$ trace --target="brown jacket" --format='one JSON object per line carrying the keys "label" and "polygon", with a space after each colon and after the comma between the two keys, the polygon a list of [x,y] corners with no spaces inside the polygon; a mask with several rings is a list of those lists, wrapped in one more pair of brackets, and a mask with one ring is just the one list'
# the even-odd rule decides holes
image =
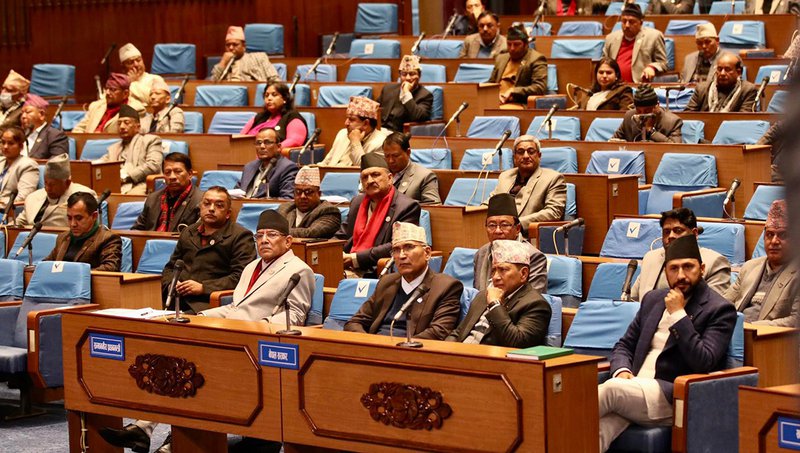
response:
{"label": "brown jacket", "polygon": [[[415,326],[411,336],[417,338],[443,340],[456,325],[460,311],[460,300],[463,289],[463,284],[449,275],[428,271],[422,282],[431,289],[423,297],[421,303],[413,303],[410,310],[411,314],[407,326]],[[392,273],[380,279],[372,296],[362,305],[358,311],[344,326],[344,330],[365,333],[376,333],[380,330],[383,320],[393,304],[394,299],[401,284],[399,273]]]}
{"label": "brown jacket", "polygon": [[[86,240],[80,250],[75,257],[74,262],[82,262],[90,264],[92,270],[117,272],[120,271],[122,255],[122,242],[119,236],[110,232],[106,227],[101,226],[94,234]],[[63,261],[69,247],[71,234],[69,230],[59,234],[57,238],[55,247],[51,252],[44,260],[47,261]]]}
{"label": "brown jacket", "polygon": [[[633,91],[631,87],[623,83],[614,88],[609,94],[605,101],[602,102],[597,108],[597,110],[627,110],[633,107]],[[577,101],[579,110],[585,110],[589,100],[590,96],[582,92]]]}

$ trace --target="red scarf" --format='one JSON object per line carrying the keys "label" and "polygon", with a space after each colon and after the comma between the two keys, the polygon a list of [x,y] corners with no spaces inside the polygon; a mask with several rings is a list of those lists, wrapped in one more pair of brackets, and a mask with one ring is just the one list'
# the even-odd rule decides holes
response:
{"label": "red scarf", "polygon": [[156,231],[164,232],[168,231],[168,227],[171,219],[175,211],[188,196],[193,184],[189,183],[173,204],[171,208],[168,204],[168,195],[167,190],[164,190],[161,197],[161,210]]}
{"label": "red scarf", "polygon": [[[107,122],[111,119],[118,114],[122,104],[112,107],[106,106],[106,111],[102,117],[100,122],[94,132],[98,133],[102,133]],[[127,103],[126,101],[122,103]]]}
{"label": "red scarf", "polygon": [[566,13],[563,12],[563,7],[562,0],[557,0],[556,11],[557,16],[575,16],[576,4],[577,0],[572,0]]}
{"label": "red scarf", "polygon": [[379,201],[369,220],[367,220],[370,200],[365,196],[359,209],[354,227],[353,238],[353,244],[351,248],[351,254],[374,247],[375,239],[387,214],[395,192],[394,186],[390,186],[389,192],[383,199]]}

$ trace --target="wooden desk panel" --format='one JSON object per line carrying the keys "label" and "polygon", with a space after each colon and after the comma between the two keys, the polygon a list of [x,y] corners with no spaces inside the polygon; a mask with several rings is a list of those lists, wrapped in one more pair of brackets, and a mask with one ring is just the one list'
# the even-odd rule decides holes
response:
{"label": "wooden desk panel", "polygon": [[292,252],[310,266],[315,273],[323,275],[325,279],[325,285],[331,287],[337,287],[344,274],[342,254],[345,241],[342,240],[332,239],[320,242],[310,242],[299,239],[295,239],[292,244]]}
{"label": "wooden desk panel", "polygon": [[757,325],[745,323],[745,365],[759,368],[759,387],[769,387],[779,385],[792,384],[800,382],[798,374],[798,350],[800,346],[800,329]]}
{"label": "wooden desk panel", "polygon": [[427,206],[423,209],[430,211],[433,249],[442,251],[445,261],[449,258],[450,254],[455,247],[478,248],[487,242],[485,227],[486,208],[467,208],[455,206]]}
{"label": "wooden desk panel", "polygon": [[743,386],[739,387],[739,452],[757,452],[761,453],[786,452],[787,450],[778,447],[777,416],[800,417],[800,385],[787,385],[778,387],[760,388]]}

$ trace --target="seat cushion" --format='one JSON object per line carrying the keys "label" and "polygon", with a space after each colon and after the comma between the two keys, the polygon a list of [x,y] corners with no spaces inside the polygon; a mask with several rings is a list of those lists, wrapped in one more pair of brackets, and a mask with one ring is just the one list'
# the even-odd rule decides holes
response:
{"label": "seat cushion", "polygon": [[23,348],[7,346],[0,346],[0,373],[7,374],[21,373],[26,371],[27,367],[27,349]]}
{"label": "seat cushion", "polygon": [[637,425],[630,425],[611,445],[608,452],[646,452],[650,453],[671,452],[671,427],[666,426],[662,427],[645,427]]}

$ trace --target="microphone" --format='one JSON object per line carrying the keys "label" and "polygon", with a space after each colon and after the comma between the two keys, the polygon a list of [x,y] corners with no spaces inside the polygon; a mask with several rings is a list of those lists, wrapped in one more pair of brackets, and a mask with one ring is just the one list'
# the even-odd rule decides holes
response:
{"label": "microphone", "polygon": [[753,105],[752,109],[752,113],[756,111],[757,105],[763,95],[767,85],[769,82],[769,77],[765,76],[762,80],[757,92],[756,101]]}
{"label": "microphone", "polygon": [[104,95],[104,93],[100,79],[100,75],[95,75],[94,78],[99,99],[103,99]]}
{"label": "microphone", "polygon": [[16,252],[14,258],[18,257],[24,250],[27,247],[31,244],[34,238],[43,227],[42,221],[35,223],[33,227],[29,233],[27,237],[19,248]]}
{"label": "microphone", "polygon": [[304,78],[308,81],[309,76],[316,71],[318,67],[322,62],[323,57],[319,57],[312,66],[307,72]]}
{"label": "microphone", "polygon": [[545,3],[543,0],[537,10],[532,26],[532,29],[535,29],[542,20],[544,15],[544,9]]}
{"label": "microphone", "polygon": [[681,84],[682,85],[672,86],[668,86],[664,87],[665,91],[665,93],[676,90],[678,91],[682,91],[686,88],[685,85]]}
{"label": "microphone", "polygon": [[[298,159],[297,163],[300,167],[300,159],[306,150],[313,148],[314,144],[318,139],[321,133],[321,128],[316,128],[313,133],[300,151],[298,155]],[[312,158],[312,164],[313,162],[313,156]]]}
{"label": "microphone", "polygon": [[626,277],[623,284],[621,300],[628,301],[630,300],[630,294],[633,277],[638,266],[638,260],[633,259],[628,262]]}
{"label": "microphone", "polygon": [[730,187],[724,199],[723,206],[727,205],[731,201],[735,201],[734,195],[740,186],[741,182],[738,178],[734,178]]}
{"label": "microphone", "polygon": [[295,93],[295,88],[301,77],[299,73],[295,73],[294,77],[289,89],[290,93]]}
{"label": "microphone", "polygon": [[389,270],[391,269],[395,262],[394,258],[390,257],[389,261],[386,264],[379,275],[379,279],[385,275],[388,274]]}
{"label": "microphone", "polygon": [[421,42],[424,38],[425,36],[425,32],[423,31],[415,42],[412,46],[411,50],[411,54],[416,54],[418,49]]}
{"label": "microphone", "polygon": [[584,219],[579,217],[566,224],[560,226],[556,228],[555,232],[565,232],[571,229],[571,228],[579,226],[584,225]]}
{"label": "microphone", "polygon": [[335,48],[335,46],[339,37],[339,32],[335,32],[329,45],[327,49],[324,54],[326,56],[330,56],[333,52]]}
{"label": "microphone", "polygon": [[[272,315],[275,315],[280,309],[284,305],[288,303],[288,298],[290,294],[298,284],[301,278],[300,273],[294,273],[289,279],[289,281],[286,285],[281,293],[277,299],[278,303],[273,310]],[[288,313],[288,305],[286,309]]]}
{"label": "microphone", "polygon": [[451,32],[457,18],[458,14],[454,12],[454,13],[451,17],[444,31],[443,36],[444,37],[446,38],[450,33]]}
{"label": "microphone", "polygon": [[495,153],[500,152],[501,149],[505,142],[507,141],[511,134],[511,130],[506,130],[503,134],[496,146],[495,149]]}
{"label": "microphone", "polygon": [[15,190],[10,193],[9,199],[6,205],[4,215],[3,213],[2,221],[0,221],[0,224],[6,224],[9,216],[9,212],[15,209],[13,205],[18,194],[18,190]]}
{"label": "microphone", "polygon": [[[63,109],[68,99],[68,95],[64,95],[61,100],[57,107],[57,109],[54,115],[53,114],[53,119],[57,118],[60,116]],[[60,121],[59,126],[62,131],[63,129],[63,123],[62,125]]]}
{"label": "microphone", "polygon": [[731,14],[735,14],[735,0],[731,0]]}
{"label": "microphone", "polygon": [[558,106],[555,104],[553,104],[550,109],[544,120],[540,125],[537,131],[537,132],[536,136],[541,130],[544,126],[545,124],[549,124],[554,113],[558,110]]}
{"label": "microphone", "polygon": [[104,65],[106,64],[109,57],[117,45],[114,41],[112,43],[101,60],[99,64]]}
{"label": "microphone", "polygon": [[234,62],[234,57],[231,57],[231,58],[224,69],[220,76],[216,81],[222,81],[226,77]]}
{"label": "microphone", "polygon": [[420,284],[412,293],[409,298],[395,315],[392,322],[399,320],[402,316],[411,306],[415,301],[421,301],[421,299],[430,289],[424,284]]}
{"label": "microphone", "polygon": [[184,95],[186,86],[188,82],[190,76],[186,75],[183,80],[175,97],[173,101],[173,105],[177,105],[178,104],[178,100]]}
{"label": "microphone", "polygon": [[168,290],[167,299],[165,307],[167,308],[171,307],[173,295],[176,285],[181,273],[185,266],[184,260],[178,259],[173,267],[173,276]]}
{"label": "microphone", "polygon": [[106,189],[97,200],[98,206],[108,199],[111,194],[111,190],[110,189]]}
{"label": "microphone", "polygon": [[445,129],[451,124],[455,121],[459,119],[460,115],[470,106],[467,102],[462,102],[462,103],[457,110],[451,117],[448,121],[444,129]]}

